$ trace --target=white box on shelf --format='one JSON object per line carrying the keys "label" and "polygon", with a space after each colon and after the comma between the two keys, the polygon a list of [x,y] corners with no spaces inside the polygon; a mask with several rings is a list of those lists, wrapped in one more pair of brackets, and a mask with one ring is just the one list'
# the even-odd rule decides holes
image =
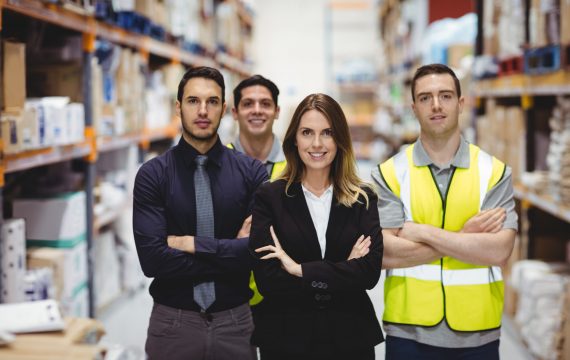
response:
{"label": "white box on shelf", "polygon": [[108,304],[120,295],[121,291],[121,285],[119,255],[115,241],[115,234],[111,231],[106,231],[98,235],[94,242],[94,285],[95,307],[100,308]]}
{"label": "white box on shelf", "polygon": [[85,137],[85,124],[84,126],[85,118],[84,105],[81,103],[69,103],[66,107],[66,113],[67,143],[78,143],[84,141]]}
{"label": "white box on shelf", "polygon": [[25,231],[25,220],[21,219],[8,219],[3,221],[2,228],[2,237],[0,240],[0,272],[2,276],[0,283],[0,302],[7,303],[15,303],[25,301],[25,284],[26,264]]}
{"label": "white box on shelf", "polygon": [[15,199],[13,203],[13,211],[14,217],[20,217],[26,219],[27,229],[27,238],[28,246],[41,246],[64,247],[69,248],[85,239],[86,233],[86,199],[85,192],[79,191],[77,192],[65,193],[55,197],[23,199]]}
{"label": "white box on shelf", "polygon": [[84,318],[89,317],[89,294],[87,285],[86,281],[80,285],[80,286],[76,288],[74,293],[72,297],[66,298],[61,301],[61,305],[64,316],[69,317],[80,317]]}
{"label": "white box on shelf", "polygon": [[43,301],[25,302],[14,304],[0,304],[0,317],[2,320],[0,323],[0,330],[8,331],[16,333],[38,332],[47,331],[59,331],[64,329],[64,322],[60,312],[57,302],[53,300],[41,300]]}

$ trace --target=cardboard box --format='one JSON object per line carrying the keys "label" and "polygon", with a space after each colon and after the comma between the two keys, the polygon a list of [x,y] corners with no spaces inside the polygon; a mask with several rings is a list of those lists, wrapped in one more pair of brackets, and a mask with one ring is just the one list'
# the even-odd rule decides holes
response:
{"label": "cardboard box", "polygon": [[22,151],[21,144],[21,130],[22,128],[21,113],[2,113],[0,116],[1,129],[3,145],[3,149],[5,154],[14,154]]}
{"label": "cardboard box", "polygon": [[447,59],[447,66],[454,68],[460,68],[460,64],[462,59],[467,56],[473,55],[474,51],[472,44],[453,44],[455,45],[450,45],[447,49],[446,55]]}
{"label": "cardboard box", "polygon": [[104,358],[105,352],[104,347],[90,344],[96,344],[105,332],[102,324],[98,320],[83,318],[65,318],[66,326],[64,331],[40,333],[26,334],[18,335],[13,343],[8,346],[0,347],[0,360],[32,360],[55,360],[68,359],[87,360],[100,359]]}
{"label": "cardboard box", "polygon": [[62,96],[70,98],[71,102],[83,102],[83,66],[81,62],[66,62],[66,63],[35,65],[28,70],[28,93],[34,97]]}
{"label": "cardboard box", "polygon": [[147,17],[147,18],[152,19],[154,15],[155,9],[155,4],[156,0],[136,0],[135,3],[135,12],[136,12]]}
{"label": "cardboard box", "polygon": [[3,93],[3,103],[4,109],[23,109],[26,97],[26,69],[25,44],[7,41],[3,41],[3,47],[4,54],[3,59],[3,83],[2,87]]}
{"label": "cardboard box", "polygon": [[69,248],[85,239],[86,233],[86,201],[85,192],[81,191],[62,194],[58,197],[23,199],[15,199],[13,203],[13,213],[14,217],[25,218],[27,226],[27,235],[28,246],[42,246],[65,247]]}
{"label": "cardboard box", "polygon": [[0,240],[0,272],[2,278],[0,282],[0,302],[5,303],[21,302],[25,301],[25,285],[26,261],[25,238],[25,224],[24,219],[5,219],[2,225],[2,237]]}
{"label": "cardboard box", "polygon": [[68,298],[61,301],[62,313],[64,316],[85,317],[89,317],[89,293],[86,281],[84,282],[77,288],[76,288],[72,298]]}
{"label": "cardboard box", "polygon": [[106,231],[98,235],[94,242],[94,284],[95,308],[98,309],[108,304],[120,295],[121,291],[121,269],[119,261],[119,251],[117,251],[114,232],[110,231]]}
{"label": "cardboard box", "polygon": [[560,0],[560,22],[561,22],[560,26],[561,44],[566,44],[566,45],[570,44],[570,0]]}
{"label": "cardboard box", "polygon": [[27,252],[27,263],[29,269],[46,267],[52,269],[54,278],[56,299],[63,302],[71,303],[76,296],[86,284],[88,275],[87,270],[87,249],[86,242],[84,241],[70,248],[51,248],[47,247],[29,248]]}

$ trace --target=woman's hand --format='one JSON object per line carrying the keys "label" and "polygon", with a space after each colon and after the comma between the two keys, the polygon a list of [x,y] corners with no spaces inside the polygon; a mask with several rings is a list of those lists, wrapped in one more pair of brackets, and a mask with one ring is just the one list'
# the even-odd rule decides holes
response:
{"label": "woman's hand", "polygon": [[297,263],[293,260],[286,254],[282,248],[278,239],[274,231],[273,226],[270,226],[270,232],[273,239],[275,245],[268,245],[257,249],[254,251],[258,253],[262,252],[269,251],[270,253],[260,258],[263,260],[268,260],[266,259],[276,258],[280,260],[282,268],[290,274],[298,277],[302,277],[302,269],[301,265]]}
{"label": "woman's hand", "polygon": [[369,248],[371,244],[371,240],[370,236],[364,237],[364,235],[361,235],[357,240],[351,251],[351,252],[347,260],[355,259],[360,258],[368,254],[369,252]]}

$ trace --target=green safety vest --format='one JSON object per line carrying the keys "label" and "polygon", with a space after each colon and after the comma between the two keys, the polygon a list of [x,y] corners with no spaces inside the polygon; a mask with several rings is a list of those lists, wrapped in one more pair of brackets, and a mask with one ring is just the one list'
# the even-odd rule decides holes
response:
{"label": "green safety vest", "polygon": [[[500,267],[470,264],[451,257],[446,256],[430,263],[412,267],[387,270],[384,295],[385,301],[384,321],[390,323],[429,326],[437,325],[445,318],[452,330],[469,332],[495,329],[501,326],[504,292],[504,285]],[[469,145],[470,168],[456,168],[451,176],[446,198],[442,197],[431,171],[428,166],[415,166],[413,162],[413,144],[407,149],[379,165],[380,173],[389,188],[403,202],[406,220],[430,225],[454,232],[461,230],[465,222],[480,211],[484,198],[488,191],[500,181],[506,168],[505,164],[473,145]]]}
{"label": "green safety vest", "polygon": [[[263,296],[260,293],[255,282],[253,272],[251,272],[249,284],[250,289],[254,292],[249,302],[251,306],[257,305],[263,300]],[[278,178],[284,169],[286,165],[286,161],[282,161],[273,163],[269,176],[271,180]],[[230,143],[226,146],[231,149],[235,149],[234,144]]]}

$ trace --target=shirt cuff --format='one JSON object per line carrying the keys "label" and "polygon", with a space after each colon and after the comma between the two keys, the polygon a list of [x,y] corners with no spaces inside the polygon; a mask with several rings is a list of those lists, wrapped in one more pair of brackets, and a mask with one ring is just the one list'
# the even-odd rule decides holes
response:
{"label": "shirt cuff", "polygon": [[203,253],[216,254],[218,251],[218,242],[216,239],[208,237],[196,236],[194,237],[195,247],[195,252],[198,253]]}

